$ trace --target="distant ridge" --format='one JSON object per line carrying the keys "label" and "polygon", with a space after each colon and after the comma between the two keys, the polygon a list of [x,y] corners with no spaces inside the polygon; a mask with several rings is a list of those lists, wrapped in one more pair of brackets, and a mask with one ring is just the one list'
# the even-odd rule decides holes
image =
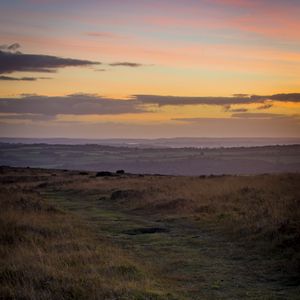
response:
{"label": "distant ridge", "polygon": [[284,145],[291,145],[300,144],[300,138],[199,138],[187,137],[169,138],[147,139],[130,139],[122,138],[102,139],[60,138],[18,138],[2,137],[0,139],[0,143],[9,143],[32,144],[48,144],[55,145],[53,144],[68,145],[81,145],[90,144],[114,146],[120,147],[151,148],[183,148],[187,147],[198,148],[218,148],[222,147],[226,148],[237,147],[250,147],[261,146]]}
{"label": "distant ridge", "polygon": [[141,146],[130,147],[113,145],[94,144],[68,145],[64,144],[26,143],[0,143],[0,166],[30,167],[102,172],[113,172],[124,169],[126,173],[141,174],[184,175],[220,175],[224,174],[241,175],[287,172],[300,172],[300,144],[294,145],[240,147],[212,147],[208,148],[184,147],[176,148]]}

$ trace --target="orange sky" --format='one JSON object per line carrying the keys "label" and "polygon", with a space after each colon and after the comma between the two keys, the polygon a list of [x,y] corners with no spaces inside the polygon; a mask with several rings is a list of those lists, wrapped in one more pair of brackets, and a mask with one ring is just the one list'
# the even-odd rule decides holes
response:
{"label": "orange sky", "polygon": [[[0,136],[56,136],[117,137],[196,136],[300,136],[299,116],[300,112],[300,2],[295,0],[280,1],[276,0],[218,0],[152,1],[140,0],[82,1],[12,0],[3,2],[0,14],[0,110]],[[262,95],[269,96],[262,102],[251,101],[237,104],[222,104],[201,103],[185,104],[192,97],[232,97],[233,94]],[[137,99],[133,107],[124,108],[122,102],[111,107],[109,102],[107,110],[94,112],[88,109],[93,101],[100,103],[102,98],[107,101],[119,101],[123,99]],[[135,95],[153,95],[162,97],[159,101],[165,101],[162,96],[175,96],[182,97],[180,104],[142,103]],[[54,104],[53,97],[58,97],[60,102],[56,103],[55,113],[33,109],[32,99],[28,99],[28,95],[38,95],[50,110]],[[65,102],[80,105],[82,112],[66,108]],[[279,101],[271,95],[282,94],[295,94]],[[87,95],[79,104],[73,94]],[[123,124],[127,131],[120,129]],[[14,104],[15,98],[21,101]]]}

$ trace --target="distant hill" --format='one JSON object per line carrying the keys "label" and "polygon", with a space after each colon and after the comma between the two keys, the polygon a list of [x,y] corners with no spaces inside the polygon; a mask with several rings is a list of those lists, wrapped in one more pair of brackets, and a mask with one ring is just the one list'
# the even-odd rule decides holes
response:
{"label": "distant hill", "polygon": [[203,148],[236,147],[253,147],[258,146],[281,145],[287,145],[300,144],[300,138],[201,138],[185,137],[171,138],[149,139],[128,139],[124,138],[108,139],[88,139],[56,138],[15,138],[1,137],[0,143],[41,144],[54,144],[75,145],[94,144],[101,145],[120,146],[146,148],[181,148],[188,147]]}
{"label": "distant hill", "polygon": [[75,145],[57,144],[26,144],[2,143],[0,146],[0,165],[20,167],[32,167],[58,169],[99,171],[115,171],[121,169],[131,173],[144,174],[181,175],[241,174],[245,175],[250,174],[287,172],[300,172],[300,145],[269,146],[259,147],[208,148],[184,148],[132,147],[90,144]]}

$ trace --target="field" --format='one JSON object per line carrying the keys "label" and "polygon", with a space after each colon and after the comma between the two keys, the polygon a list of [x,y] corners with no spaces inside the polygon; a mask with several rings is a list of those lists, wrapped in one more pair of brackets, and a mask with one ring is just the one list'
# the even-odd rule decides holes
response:
{"label": "field", "polygon": [[123,174],[108,176],[94,172],[1,167],[0,172],[1,195],[0,228],[0,296],[5,299],[299,299],[300,285],[300,205],[299,174],[293,173],[247,176],[199,176],[195,177]]}
{"label": "field", "polygon": [[123,169],[132,173],[175,175],[208,175],[213,174],[217,175],[226,174],[253,174],[287,172],[300,172],[300,145],[253,147],[215,148],[166,148],[122,147],[97,145],[93,144],[81,145],[18,144],[0,143],[0,165],[6,165],[18,167],[29,167],[98,171],[102,170],[115,171],[119,169]]}

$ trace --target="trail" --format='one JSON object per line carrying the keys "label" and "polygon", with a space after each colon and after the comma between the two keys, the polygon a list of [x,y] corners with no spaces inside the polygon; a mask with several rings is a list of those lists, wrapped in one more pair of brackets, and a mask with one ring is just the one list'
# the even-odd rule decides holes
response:
{"label": "trail", "polygon": [[[121,211],[118,207],[104,199],[97,199],[92,195],[83,197],[71,191],[49,191],[42,193],[49,201],[77,214],[87,223],[94,228],[99,236],[104,236],[142,261],[150,267],[155,273],[164,278],[162,284],[180,299],[260,299],[300,299],[297,287],[292,285],[284,284],[278,274],[268,269],[268,265],[253,250],[240,246],[235,242],[227,240],[213,225],[201,224],[186,218],[164,218],[158,219],[154,217],[142,215]],[[162,229],[158,232],[152,233],[142,232],[146,229]]]}

